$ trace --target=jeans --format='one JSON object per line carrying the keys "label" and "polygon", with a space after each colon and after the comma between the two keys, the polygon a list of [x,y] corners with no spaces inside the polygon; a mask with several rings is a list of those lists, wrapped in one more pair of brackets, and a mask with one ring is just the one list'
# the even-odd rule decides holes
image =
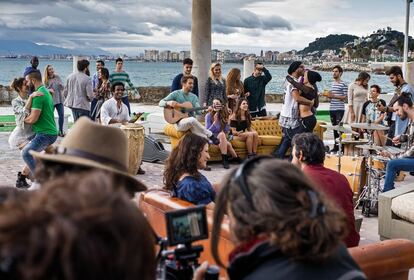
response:
{"label": "jeans", "polygon": [[317,121],[317,120],[315,116],[316,115],[312,115],[307,117],[302,118],[302,125],[304,129],[304,132],[310,132],[312,133],[316,125]]}
{"label": "jeans", "polygon": [[293,129],[289,128],[282,128],[283,135],[282,138],[281,143],[277,152],[276,153],[276,157],[284,160],[287,150],[291,147],[291,143],[293,138],[296,134],[303,133],[306,129],[301,125]]}
{"label": "jeans", "polygon": [[267,116],[267,112],[266,109],[263,109],[257,112],[250,113],[251,117],[253,118],[258,117]]}
{"label": "jeans", "polygon": [[58,103],[60,104],[56,104],[55,107],[58,113],[59,131],[61,133],[63,133],[64,116],[64,107],[62,103]]}
{"label": "jeans", "polygon": [[126,97],[122,97],[122,101],[128,108],[129,115],[131,115],[130,103],[129,102],[128,96],[124,96]]}
{"label": "jeans", "polygon": [[402,171],[414,172],[414,158],[412,157],[406,157],[404,158],[390,160],[387,164],[386,168],[386,172],[383,192],[385,192],[394,189],[394,180],[397,172]]}
{"label": "jeans", "polygon": [[[337,110],[333,111],[330,111],[330,118],[332,125],[338,125],[341,120],[343,119],[344,113],[346,111],[342,110]],[[333,131],[334,135],[334,139],[338,139],[339,137],[339,133],[335,130]],[[335,142],[334,146],[334,150],[338,150],[339,148],[338,144]]]}
{"label": "jeans", "polygon": [[75,108],[71,108],[74,120],[75,123],[81,116],[88,116],[86,117],[90,118],[90,111],[82,109]]}
{"label": "jeans", "polygon": [[55,142],[57,138],[57,135],[52,135],[37,133],[39,134],[35,134],[34,138],[24,147],[22,151],[22,155],[23,159],[33,175],[34,174],[35,166],[35,161],[33,157],[29,152],[31,151],[35,151],[39,152],[44,150],[47,147]]}
{"label": "jeans", "polygon": [[96,115],[96,111],[95,113],[94,110],[96,106],[98,99],[94,97],[91,102],[90,116],[92,120],[95,120]]}

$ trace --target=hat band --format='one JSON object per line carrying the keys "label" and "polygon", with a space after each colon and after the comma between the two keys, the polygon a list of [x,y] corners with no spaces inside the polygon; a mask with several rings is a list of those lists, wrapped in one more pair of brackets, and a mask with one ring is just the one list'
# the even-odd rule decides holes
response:
{"label": "hat band", "polygon": [[115,160],[105,157],[94,154],[84,151],[77,149],[58,146],[55,150],[55,154],[68,155],[87,159],[104,164],[108,164],[119,169],[121,170],[119,171],[127,172],[127,167],[123,164]]}

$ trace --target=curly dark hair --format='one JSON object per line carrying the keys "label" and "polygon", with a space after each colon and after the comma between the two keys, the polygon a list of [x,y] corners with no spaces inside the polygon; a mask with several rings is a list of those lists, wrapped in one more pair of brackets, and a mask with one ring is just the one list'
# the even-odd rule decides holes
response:
{"label": "curly dark hair", "polygon": [[206,144],[209,144],[207,139],[192,133],[189,133],[182,137],[177,146],[173,149],[166,162],[164,173],[163,181],[164,185],[164,189],[170,191],[174,190],[175,187],[180,178],[184,173],[188,173],[193,176],[199,178],[200,174],[198,170],[198,162],[201,152]]}
{"label": "curly dark hair", "polygon": [[135,205],[125,194],[115,188],[116,182],[113,176],[101,171],[73,175],[63,176],[42,186],[41,190],[31,193],[29,198],[23,201],[7,202],[0,213],[0,255],[2,279],[38,280],[43,279],[81,280],[85,279],[155,279],[156,264],[155,257],[155,239],[150,226],[145,218]]}
{"label": "curly dark hair", "polygon": [[[248,100],[245,98],[239,98],[236,104],[235,115],[235,117],[238,123],[242,122],[241,121],[241,117],[242,111],[240,108],[241,105],[243,101],[246,101],[248,104]],[[252,122],[250,113],[248,112],[250,111],[246,111],[245,113],[245,117],[247,124],[247,126],[248,130],[251,126],[251,122]]]}
{"label": "curly dark hair", "polygon": [[[218,251],[220,232],[224,216],[229,210],[236,221],[232,225],[231,230],[239,242],[245,242],[261,234],[268,236],[270,244],[280,249],[282,253],[295,260],[302,261],[320,261],[332,255],[346,235],[346,216],[328,201],[299,169],[288,162],[271,158],[265,158],[259,160],[244,171],[245,182],[251,194],[253,207],[242,191],[238,181],[234,179],[236,169],[232,170],[223,180],[221,189],[216,198],[212,234],[212,253],[215,260],[219,265],[223,266]],[[313,193],[317,198],[318,203],[325,211],[313,217],[311,213],[313,205],[309,192]]]}
{"label": "curly dark hair", "polygon": [[312,133],[299,133],[301,134],[296,134],[292,140],[292,147],[295,147],[295,155],[298,159],[302,151],[303,162],[307,164],[312,165],[323,164],[325,159],[325,148],[322,140],[319,139],[319,137]]}
{"label": "curly dark hair", "polygon": [[220,110],[218,111],[212,111],[211,114],[212,119],[214,120],[214,118],[215,114],[219,113],[220,125],[220,131],[223,131],[229,121],[229,114],[228,107],[225,105],[223,105],[223,101],[219,98],[213,98],[215,99],[212,101],[216,100],[220,102],[222,106]]}

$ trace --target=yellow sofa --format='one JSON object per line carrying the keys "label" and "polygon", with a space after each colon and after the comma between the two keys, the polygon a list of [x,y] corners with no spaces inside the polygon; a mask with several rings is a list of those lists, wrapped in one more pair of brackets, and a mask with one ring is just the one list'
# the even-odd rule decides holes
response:
{"label": "yellow sofa", "polygon": [[[277,119],[271,120],[252,120],[252,128],[259,133],[259,137],[258,154],[268,154],[272,153],[281,142],[282,136],[282,130]],[[172,148],[176,147],[180,138],[190,131],[180,132],[176,129],[175,125],[169,124],[164,127],[164,134],[170,137]],[[233,140],[232,139],[231,143],[236,152],[241,158],[245,158],[247,155],[247,151],[245,142]],[[210,161],[221,161],[221,153],[217,145],[210,145],[209,149],[210,157]],[[318,121],[316,127],[315,125],[314,133],[318,135],[320,139],[323,139],[323,132],[326,130],[319,125],[326,123]]]}

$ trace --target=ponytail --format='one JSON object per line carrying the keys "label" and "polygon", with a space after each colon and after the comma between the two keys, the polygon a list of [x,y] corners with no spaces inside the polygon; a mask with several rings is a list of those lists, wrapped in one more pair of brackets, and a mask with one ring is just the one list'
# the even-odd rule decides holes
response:
{"label": "ponytail", "polygon": [[19,93],[20,93],[25,79],[21,77],[17,78],[15,78],[12,82],[10,86],[12,89]]}

